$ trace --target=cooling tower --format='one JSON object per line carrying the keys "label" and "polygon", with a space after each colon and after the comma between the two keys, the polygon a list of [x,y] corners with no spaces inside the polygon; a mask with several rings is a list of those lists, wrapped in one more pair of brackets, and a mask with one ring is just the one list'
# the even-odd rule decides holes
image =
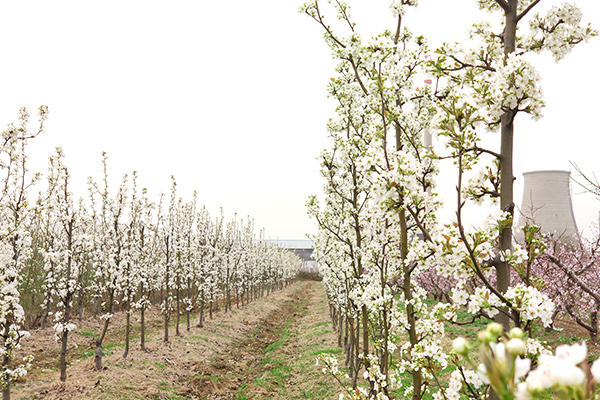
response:
{"label": "cooling tower", "polygon": [[[570,185],[570,171],[551,170],[524,172],[524,186],[523,197],[520,209],[518,227],[524,226],[527,218],[541,227],[541,233],[557,235],[559,237],[572,237],[578,233],[572,205]],[[522,232],[516,236],[522,238]]]}

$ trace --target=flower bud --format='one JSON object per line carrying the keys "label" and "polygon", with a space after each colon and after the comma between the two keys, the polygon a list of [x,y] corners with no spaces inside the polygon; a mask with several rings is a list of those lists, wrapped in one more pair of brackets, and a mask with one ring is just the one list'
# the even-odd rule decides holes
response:
{"label": "flower bud", "polygon": [[481,331],[479,332],[478,333],[478,340],[482,343],[487,344],[493,341],[494,339],[490,333],[486,331]]}
{"label": "flower bud", "polygon": [[459,337],[454,340],[452,344],[454,351],[458,354],[467,355],[469,350],[469,344],[467,340],[461,337]]}
{"label": "flower bud", "polygon": [[600,359],[598,359],[592,364],[591,368],[591,372],[596,382],[600,383]]}
{"label": "flower bud", "polygon": [[509,338],[512,339],[514,338],[521,339],[524,337],[524,333],[523,330],[517,327],[513,328],[512,328],[509,333]]}
{"label": "flower bud", "polygon": [[525,345],[523,341],[521,339],[517,338],[513,338],[508,341],[506,345],[506,348],[508,352],[514,355],[520,355],[524,354],[525,350]]}
{"label": "flower bud", "polygon": [[487,325],[487,332],[488,332],[495,337],[497,337],[501,335],[503,331],[503,328],[501,324],[494,322]]}

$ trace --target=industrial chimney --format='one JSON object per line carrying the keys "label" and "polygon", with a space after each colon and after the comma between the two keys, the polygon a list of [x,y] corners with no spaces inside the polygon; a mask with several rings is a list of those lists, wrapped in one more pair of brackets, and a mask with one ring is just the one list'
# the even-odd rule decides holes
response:
{"label": "industrial chimney", "polygon": [[[527,220],[541,227],[541,233],[556,235],[557,237],[570,238],[578,234],[577,227],[573,211],[570,186],[570,171],[552,170],[544,170],[540,171],[524,172],[524,188],[519,217],[518,227],[524,226]],[[522,232],[517,231],[521,233],[517,237],[522,239]]]}

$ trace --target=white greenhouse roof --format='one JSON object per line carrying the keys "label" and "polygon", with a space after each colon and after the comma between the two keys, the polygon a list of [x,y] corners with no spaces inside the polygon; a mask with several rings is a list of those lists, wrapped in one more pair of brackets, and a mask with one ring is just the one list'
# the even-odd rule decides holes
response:
{"label": "white greenhouse roof", "polygon": [[272,240],[273,243],[275,243],[284,248],[293,249],[308,249],[313,248],[313,243],[312,241],[307,239],[301,240],[292,240],[282,239],[278,239],[276,240]]}

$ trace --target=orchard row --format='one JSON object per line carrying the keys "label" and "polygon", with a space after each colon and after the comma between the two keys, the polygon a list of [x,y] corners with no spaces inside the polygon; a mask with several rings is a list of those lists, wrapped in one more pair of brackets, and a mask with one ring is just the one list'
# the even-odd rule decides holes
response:
{"label": "orchard row", "polygon": [[102,369],[102,344],[115,311],[124,311],[126,315],[124,358],[130,349],[131,314],[140,312],[141,322],[140,347],[145,349],[145,312],[152,306],[160,307],[164,316],[164,340],[169,341],[169,323],[175,321],[175,334],[179,334],[183,317],[189,331],[191,313],[198,313],[198,326],[202,326],[206,314],[212,315],[219,302],[226,311],[249,302],[292,281],[302,263],[295,254],[266,240],[262,230],[257,234],[252,219],[225,221],[222,215],[213,218],[205,208],[197,208],[196,193],[189,202],[178,196],[174,177],[169,195],[162,195],[156,204],[148,198],[146,190],[138,188],[136,174],[125,175],[115,191],[111,193],[107,172],[107,156],[103,155],[104,175],[101,181],[89,180],[89,198],[76,201],[70,189],[70,176],[61,148],[50,158],[45,190],[36,201],[29,196],[28,189],[40,177],[27,174],[27,142],[42,132],[48,109],[41,107],[39,131],[32,134],[27,131],[28,113],[22,109],[18,126],[10,125],[2,134],[0,165],[2,191],[0,201],[0,264],[0,356],[2,360],[0,383],[5,399],[10,398],[10,384],[27,373],[32,357],[15,360],[15,352],[28,335],[23,326],[53,325],[56,339],[61,342],[60,364],[62,381],[66,379],[66,355],[69,332],[76,328],[75,321],[82,318],[84,311],[91,312],[104,322],[96,340],[95,368]]}

